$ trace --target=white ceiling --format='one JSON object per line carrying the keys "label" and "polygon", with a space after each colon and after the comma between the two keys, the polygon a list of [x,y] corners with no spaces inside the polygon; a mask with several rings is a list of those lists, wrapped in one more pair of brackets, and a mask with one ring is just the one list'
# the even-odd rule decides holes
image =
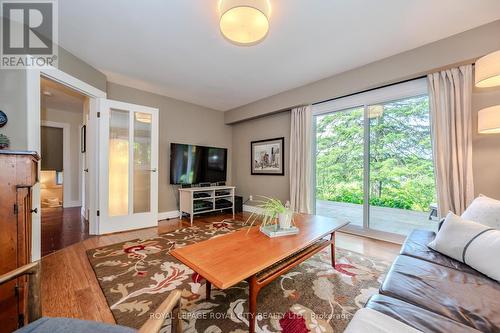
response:
{"label": "white ceiling", "polygon": [[230,109],[432,42],[495,20],[500,18],[500,0],[271,0],[273,9],[269,36],[260,44],[252,47],[238,47],[227,42],[219,33],[218,24],[217,0],[59,0],[59,40],[63,47],[105,73],[109,80],[220,110]]}

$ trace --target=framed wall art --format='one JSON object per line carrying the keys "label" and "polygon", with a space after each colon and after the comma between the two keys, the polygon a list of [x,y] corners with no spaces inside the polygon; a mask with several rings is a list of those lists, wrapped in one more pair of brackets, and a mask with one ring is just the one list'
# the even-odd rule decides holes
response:
{"label": "framed wall art", "polygon": [[285,159],[284,142],[284,137],[278,138],[264,140],[254,141],[251,142],[251,175],[284,175],[284,163]]}

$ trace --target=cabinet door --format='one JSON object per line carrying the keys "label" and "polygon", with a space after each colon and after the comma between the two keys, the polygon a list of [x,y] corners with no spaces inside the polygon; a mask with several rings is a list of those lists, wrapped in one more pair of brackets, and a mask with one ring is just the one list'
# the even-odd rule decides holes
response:
{"label": "cabinet door", "polygon": [[0,286],[0,333],[8,333],[12,332],[18,328],[18,299],[16,293],[16,289],[17,281],[11,281]]}
{"label": "cabinet door", "polygon": [[[4,274],[10,272],[18,267],[17,248],[17,223],[15,210],[16,198],[15,184],[16,182],[16,156],[1,155],[0,160],[0,232],[0,274]],[[17,308],[16,285],[16,281],[11,281],[0,286],[0,332],[11,332],[17,328],[18,314]]]}

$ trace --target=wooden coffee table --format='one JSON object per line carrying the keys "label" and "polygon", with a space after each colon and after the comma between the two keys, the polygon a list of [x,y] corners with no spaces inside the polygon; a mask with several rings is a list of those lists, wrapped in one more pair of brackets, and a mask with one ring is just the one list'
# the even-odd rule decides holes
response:
{"label": "wooden coffee table", "polygon": [[210,299],[211,284],[220,289],[227,289],[245,280],[249,282],[249,305],[250,323],[249,332],[254,333],[257,302],[257,297],[260,290],[275,279],[330,245],[332,254],[331,258],[333,267],[335,267],[335,232],[349,223],[348,222],[320,216],[301,214],[295,214],[294,218],[296,226],[300,228],[300,232],[296,235],[274,238],[269,238],[260,232],[258,227],[247,228],[174,250],[169,253],[188,266],[207,280],[207,298]]}

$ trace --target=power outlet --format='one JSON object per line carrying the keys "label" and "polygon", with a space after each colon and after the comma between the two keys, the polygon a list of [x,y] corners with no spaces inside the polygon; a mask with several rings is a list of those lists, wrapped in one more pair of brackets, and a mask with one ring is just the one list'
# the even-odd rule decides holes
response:
{"label": "power outlet", "polygon": [[253,201],[253,195],[250,195],[249,197],[249,201]]}

